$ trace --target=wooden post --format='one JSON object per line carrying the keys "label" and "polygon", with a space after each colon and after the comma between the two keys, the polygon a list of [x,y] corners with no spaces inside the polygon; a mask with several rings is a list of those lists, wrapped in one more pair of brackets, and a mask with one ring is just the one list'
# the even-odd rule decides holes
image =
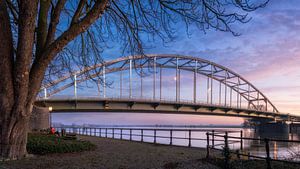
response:
{"label": "wooden post", "polygon": [[229,159],[230,153],[228,143],[228,132],[225,132],[224,139],[225,146],[224,149],[225,165],[225,168],[228,169],[229,169]]}
{"label": "wooden post", "polygon": [[107,128],[105,128],[105,136],[107,139]]}
{"label": "wooden post", "polygon": [[94,128],[94,136],[96,136],[96,128]]}
{"label": "wooden post", "polygon": [[212,131],[212,146],[214,149],[214,140],[215,136],[214,135],[215,131],[213,129]]}
{"label": "wooden post", "polygon": [[99,131],[99,136],[102,137],[102,132],[101,134],[102,128],[100,128]]}
{"label": "wooden post", "polygon": [[172,145],[172,137],[173,133],[171,128],[170,133],[170,145]]}
{"label": "wooden post", "polygon": [[154,144],[156,144],[156,129],[154,129]]}
{"label": "wooden post", "polygon": [[90,136],[92,136],[92,131],[90,127]]}
{"label": "wooden post", "polygon": [[143,142],[143,129],[141,129],[141,142]]}
{"label": "wooden post", "polygon": [[119,129],[121,130],[120,133],[120,138],[122,141],[123,137],[123,129]]}
{"label": "wooden post", "polygon": [[189,136],[188,141],[189,139],[188,147],[191,147],[191,130],[189,130]]}
{"label": "wooden post", "polygon": [[210,149],[209,144],[210,140],[209,139],[209,134],[210,133],[206,132],[207,140],[207,149],[206,158],[209,158],[209,147]]}
{"label": "wooden post", "polygon": [[241,130],[240,133],[240,138],[241,136],[240,143],[240,150],[243,150],[243,130]]}
{"label": "wooden post", "polygon": [[271,169],[271,161],[270,154],[269,143],[269,139],[266,138],[264,139],[265,143],[266,156],[267,168],[267,169]]}
{"label": "wooden post", "polygon": [[130,141],[132,141],[132,129],[130,129]]}

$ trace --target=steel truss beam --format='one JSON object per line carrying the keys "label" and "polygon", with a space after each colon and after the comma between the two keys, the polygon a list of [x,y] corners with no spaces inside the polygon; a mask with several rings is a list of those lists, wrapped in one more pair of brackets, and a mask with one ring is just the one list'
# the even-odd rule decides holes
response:
{"label": "steel truss beam", "polygon": [[[185,56],[177,55],[160,55],[134,56],[125,57],[102,63],[89,67],[87,67],[81,71],[74,72],[73,74],[67,75],[50,83],[42,85],[42,91],[48,90],[67,80],[72,78],[76,73],[76,84],[90,79],[99,76],[99,74],[88,77],[81,76],[85,73],[89,71],[98,69],[105,68],[104,74],[121,71],[129,69],[130,77],[130,81],[132,77],[132,63],[144,59],[143,63],[139,64],[134,64],[134,68],[146,67],[145,64],[150,62],[149,66],[152,65],[152,69],[154,69],[158,66],[161,68],[167,68],[178,69],[178,76],[180,76],[180,70],[184,70],[194,72],[209,77],[209,78],[220,82],[220,86],[221,84],[225,85],[226,90],[225,95],[227,94],[227,87],[231,88],[230,93],[230,105],[232,105],[232,90],[236,92],[238,101],[238,106],[241,106],[241,98],[245,99],[248,103],[253,105],[255,107],[259,106],[259,101],[262,100],[265,102],[265,107],[269,106],[273,109],[275,113],[279,112],[276,107],[272,104],[268,98],[253,85],[242,77],[229,69],[215,63],[196,57]],[[54,94],[74,85],[74,82],[68,83],[44,95],[48,97]],[[256,91],[259,98],[255,98],[249,94]],[[132,95],[131,91],[133,86],[130,86],[130,96]],[[150,60],[155,60],[155,63],[151,64]],[[248,85],[248,89],[243,88],[244,85]],[[211,90],[213,90],[212,85],[212,80],[211,80],[210,84],[211,86]],[[154,98],[155,100],[155,82],[154,85]],[[219,73],[226,71],[222,75]],[[181,89],[176,89],[178,93]],[[253,104],[256,100],[257,105]],[[120,66],[118,64],[120,63],[124,63]],[[154,80],[156,80],[156,76],[154,75]],[[233,79],[237,77],[237,81]],[[156,70],[155,70],[154,74],[156,74]],[[101,71],[98,72],[101,74]],[[224,97],[227,99],[227,96]]]}

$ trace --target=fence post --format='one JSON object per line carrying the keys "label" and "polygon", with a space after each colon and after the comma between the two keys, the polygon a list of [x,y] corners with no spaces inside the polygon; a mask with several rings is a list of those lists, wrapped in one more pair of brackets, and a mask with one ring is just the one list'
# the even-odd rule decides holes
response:
{"label": "fence post", "polygon": [[107,128],[105,128],[105,136],[107,139]]}
{"label": "fence post", "polygon": [[102,132],[102,128],[100,128],[99,131],[99,136],[102,137],[102,133],[100,132]]}
{"label": "fence post", "polygon": [[224,139],[225,145],[224,150],[225,164],[225,168],[228,169],[229,167],[230,153],[229,147],[228,144],[228,132],[225,132]]}
{"label": "fence post", "polygon": [[212,146],[214,149],[214,139],[215,135],[214,137],[215,132],[216,131],[212,130]]}
{"label": "fence post", "polygon": [[96,136],[96,128],[94,128],[94,136]]}
{"label": "fence post", "polygon": [[120,131],[121,129],[120,134],[121,132],[120,137],[121,141],[123,138],[123,129],[121,127]]}
{"label": "fence post", "polygon": [[209,134],[210,133],[206,132],[207,140],[207,147],[206,158],[209,158],[209,147],[210,149],[209,144],[210,140],[209,139]]}
{"label": "fence post", "polygon": [[114,138],[114,127],[112,130],[112,138]]}
{"label": "fence post", "polygon": [[92,136],[92,131],[90,127],[90,136]]}
{"label": "fence post", "polygon": [[243,130],[241,130],[240,133],[240,138],[241,136],[240,143],[240,150],[243,150]]}
{"label": "fence post", "polygon": [[269,143],[269,139],[266,138],[264,139],[265,143],[266,156],[267,168],[267,169],[271,169],[271,161],[270,154]]}
{"label": "fence post", "polygon": [[173,132],[172,128],[170,131],[170,145],[172,145],[172,137],[173,134],[172,130]]}
{"label": "fence post", "polygon": [[154,144],[156,144],[156,129],[154,129]]}
{"label": "fence post", "polygon": [[188,147],[191,147],[191,130],[189,130],[189,142]]}
{"label": "fence post", "polygon": [[132,129],[130,129],[130,141],[132,141]]}
{"label": "fence post", "polygon": [[141,142],[143,142],[143,129],[141,129]]}

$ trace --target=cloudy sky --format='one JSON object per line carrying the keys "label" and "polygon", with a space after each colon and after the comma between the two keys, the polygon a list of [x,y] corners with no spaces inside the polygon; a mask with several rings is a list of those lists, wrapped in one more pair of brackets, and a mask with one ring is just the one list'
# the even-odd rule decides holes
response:
{"label": "cloudy sky", "polygon": [[[253,18],[248,24],[239,25],[237,30],[242,36],[234,37],[231,33],[217,32],[211,29],[205,33],[192,29],[192,35],[189,37],[179,32],[175,40],[169,43],[165,46],[158,43],[154,46],[146,51],[148,53],[160,53],[190,55],[207,59],[225,66],[238,73],[253,84],[260,90],[275,104],[279,111],[296,114],[300,115],[300,4],[299,0],[271,0],[267,6],[248,15]],[[91,114],[90,116],[100,117],[95,119],[99,119],[90,121],[81,115],[75,115],[71,117],[62,113],[61,115],[54,115],[54,121],[63,122],[68,119],[68,122],[109,124],[118,123],[122,118],[123,124],[130,124],[134,123],[141,124],[170,124],[174,123],[183,124],[224,124],[224,118],[214,118],[213,122],[209,116],[182,116],[178,115],[174,116],[166,115],[159,115],[131,114],[113,114],[115,115],[103,114],[99,115]],[[121,56],[116,54],[115,49],[105,51],[106,58],[112,59]],[[238,118],[228,118],[233,123],[238,124],[243,121]]]}

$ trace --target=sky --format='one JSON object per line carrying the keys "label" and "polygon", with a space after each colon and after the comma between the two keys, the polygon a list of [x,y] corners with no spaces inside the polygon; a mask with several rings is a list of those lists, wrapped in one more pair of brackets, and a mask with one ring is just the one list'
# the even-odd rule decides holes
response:
{"label": "sky", "polygon": [[[238,26],[237,31],[241,35],[236,37],[229,33],[210,30],[204,33],[193,28],[189,37],[184,34],[183,30],[179,30],[174,41],[170,42],[166,45],[159,43],[155,43],[152,48],[146,49],[146,53],[177,54],[193,56],[203,58],[225,66],[241,75],[255,86],[270,99],[273,104],[282,112],[300,115],[300,4],[299,0],[271,0],[267,6],[248,15],[252,18],[250,22]],[[231,124],[240,124],[243,120],[239,118],[183,115],[132,114],[115,114],[104,113],[100,114],[81,114],[71,115],[67,114],[53,115],[53,120],[57,122],[70,123],[84,123],[113,124],[117,123],[126,124],[222,124],[227,124],[229,120]],[[104,51],[105,60],[110,60],[121,56],[116,54],[118,49],[117,47]],[[95,117],[92,121],[90,117]]]}

